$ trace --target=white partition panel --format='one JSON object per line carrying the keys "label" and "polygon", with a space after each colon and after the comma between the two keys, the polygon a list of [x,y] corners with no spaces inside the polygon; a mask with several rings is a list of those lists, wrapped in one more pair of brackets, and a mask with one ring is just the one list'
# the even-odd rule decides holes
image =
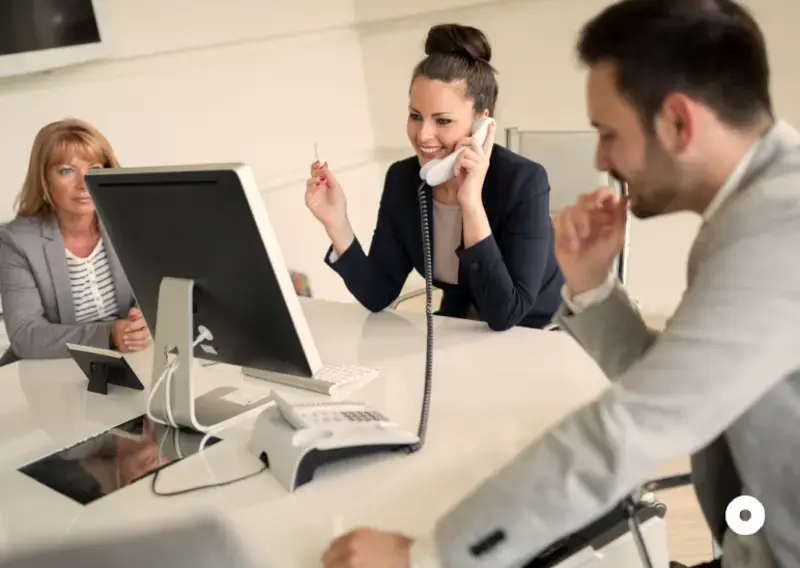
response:
{"label": "white partition panel", "polygon": [[[595,166],[595,158],[597,135],[592,131],[527,131],[516,128],[507,128],[506,133],[506,145],[508,149],[542,165],[546,169],[551,189],[550,200],[551,211],[556,212],[573,203],[581,194],[593,191],[602,186],[611,186],[621,193],[625,191],[625,187],[605,172],[598,171]],[[625,246],[615,268],[619,275],[621,281],[625,282],[628,254],[628,234],[630,223],[627,225]]]}

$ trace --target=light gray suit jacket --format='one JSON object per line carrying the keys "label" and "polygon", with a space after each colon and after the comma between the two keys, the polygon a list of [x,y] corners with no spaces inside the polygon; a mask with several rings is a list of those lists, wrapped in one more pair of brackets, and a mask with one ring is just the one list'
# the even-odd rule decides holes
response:
{"label": "light gray suit jacket", "polygon": [[[579,529],[606,512],[655,473],[664,462],[691,454],[694,483],[705,517],[718,543],[725,538],[723,560],[727,568],[746,566],[800,567],[800,302],[800,134],[780,121],[763,140],[739,185],[712,219],[702,226],[689,258],[687,290],[664,332],[659,335],[648,329],[625,291],[618,286],[607,300],[574,315],[562,307],[556,319],[595,359],[613,383],[599,398],[562,421],[442,518],[436,527],[436,544],[443,566],[455,568],[518,566],[560,538]],[[759,499],[766,510],[766,523],[760,534],[738,538],[726,529],[725,510],[730,501],[744,492]],[[488,542],[482,555],[472,554],[471,546]],[[760,549],[767,558],[746,554]]]}
{"label": "light gray suit jacket", "polygon": [[[105,348],[110,347],[110,334],[114,322],[76,323],[76,319],[62,234],[54,216],[34,216],[30,217],[18,217],[0,229],[0,291],[7,331],[12,347],[3,357],[0,364],[6,364],[17,359],[39,359],[67,357],[66,342]],[[115,285],[120,317],[125,317],[134,303],[133,294],[106,232],[101,226],[102,237]]]}

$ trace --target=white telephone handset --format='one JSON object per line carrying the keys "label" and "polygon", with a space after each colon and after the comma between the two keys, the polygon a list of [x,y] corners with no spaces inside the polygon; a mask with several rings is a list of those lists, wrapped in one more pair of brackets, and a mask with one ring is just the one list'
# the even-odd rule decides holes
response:
{"label": "white telephone handset", "polygon": [[[454,166],[459,156],[467,147],[461,147],[444,158],[437,160],[432,160],[423,165],[420,171],[420,176],[429,186],[434,187],[452,179]],[[472,137],[482,146],[485,142],[488,132],[489,125],[494,123],[494,119],[484,116],[475,121]]]}
{"label": "white telephone handset", "polygon": [[342,459],[380,452],[403,450],[419,442],[419,436],[400,427],[376,411],[361,403],[345,401],[306,402],[292,403],[273,391],[273,395],[276,405],[263,411],[256,421],[251,442],[251,450],[265,462],[275,477],[290,492],[312,480],[316,467]]}

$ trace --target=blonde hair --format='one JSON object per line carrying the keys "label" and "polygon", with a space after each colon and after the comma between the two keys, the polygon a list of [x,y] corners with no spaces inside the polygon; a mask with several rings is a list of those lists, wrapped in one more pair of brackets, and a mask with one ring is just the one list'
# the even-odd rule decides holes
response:
{"label": "blonde hair", "polygon": [[33,143],[27,173],[21,190],[15,203],[18,215],[26,217],[42,214],[54,214],[55,210],[48,186],[48,171],[54,164],[59,163],[71,152],[89,156],[105,167],[118,168],[119,164],[111,146],[107,139],[92,125],[77,119],[65,119],[45,125],[37,134]]}

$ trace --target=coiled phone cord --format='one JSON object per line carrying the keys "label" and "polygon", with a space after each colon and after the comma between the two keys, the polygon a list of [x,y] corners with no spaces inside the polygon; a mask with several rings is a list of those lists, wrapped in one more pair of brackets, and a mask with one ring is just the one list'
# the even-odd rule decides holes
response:
{"label": "coiled phone cord", "polygon": [[423,249],[426,304],[426,340],[425,373],[423,399],[421,407],[418,434],[419,441],[408,448],[410,452],[416,452],[423,446],[426,435],[432,384],[434,334],[433,325],[432,296],[432,257],[428,217],[428,208],[425,181],[417,188],[421,226]]}

